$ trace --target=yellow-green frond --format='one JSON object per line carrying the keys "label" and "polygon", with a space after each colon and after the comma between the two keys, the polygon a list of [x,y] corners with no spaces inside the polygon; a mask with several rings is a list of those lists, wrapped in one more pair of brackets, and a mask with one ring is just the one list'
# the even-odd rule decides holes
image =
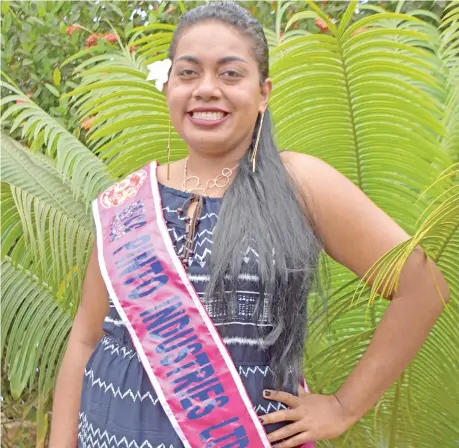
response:
{"label": "yellow-green frond", "polygon": [[48,285],[27,271],[25,267],[12,265],[11,260],[7,258],[2,261],[1,267],[2,283],[2,310],[1,321],[2,325],[1,346],[1,354],[6,363],[12,396],[16,398],[20,396],[26,386],[33,384],[37,376],[39,380],[39,393],[43,396],[47,396],[53,386],[60,359],[71,324],[71,316],[58,305]]}
{"label": "yellow-green frond", "polygon": [[[13,93],[2,98],[2,105],[8,106],[2,117],[4,122],[10,117],[15,117],[11,128],[11,132],[20,126],[22,127],[22,137],[31,142],[42,139],[46,154],[54,159],[55,167],[60,174],[62,180],[68,181],[76,200],[82,195],[86,202],[94,199],[97,194],[107,188],[115,180],[110,175],[104,163],[98,158],[82,143],[60,123],[49,115],[14,86],[2,81],[1,86]],[[15,102],[21,100],[20,104]]]}

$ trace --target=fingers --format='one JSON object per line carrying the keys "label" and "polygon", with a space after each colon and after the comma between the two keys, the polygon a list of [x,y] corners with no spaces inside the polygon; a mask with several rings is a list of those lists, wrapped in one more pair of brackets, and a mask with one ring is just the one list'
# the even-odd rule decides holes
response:
{"label": "fingers", "polygon": [[273,432],[268,435],[268,439],[270,442],[274,442],[285,439],[292,436],[296,435],[305,430],[300,422],[295,422]]}
{"label": "fingers", "polygon": [[264,425],[282,422],[287,421],[294,421],[298,420],[300,416],[297,410],[293,409],[286,409],[288,410],[283,410],[267,414],[259,418],[261,423]]}
{"label": "fingers", "polygon": [[265,390],[264,393],[264,398],[276,401],[281,402],[292,408],[297,407],[300,403],[300,398],[289,393],[280,391]]}
{"label": "fingers", "polygon": [[280,443],[273,446],[273,448],[295,448],[300,446],[305,443],[310,442],[313,440],[309,434],[308,435],[308,431],[307,431],[290,438],[290,439]]}
{"label": "fingers", "polygon": [[303,395],[307,394],[306,390],[305,390],[301,384],[299,384],[298,389],[298,393],[300,397]]}
{"label": "fingers", "polygon": [[264,415],[260,420],[264,425],[288,421],[294,422],[269,434],[268,439],[272,444],[280,440],[285,440],[273,446],[273,448],[293,448],[311,440],[309,435],[302,420],[301,409],[299,408],[301,403],[301,398],[308,394],[300,384],[298,390],[299,395],[298,397],[286,392],[281,391],[265,390],[263,394],[266,399],[283,403],[292,409],[283,410]]}

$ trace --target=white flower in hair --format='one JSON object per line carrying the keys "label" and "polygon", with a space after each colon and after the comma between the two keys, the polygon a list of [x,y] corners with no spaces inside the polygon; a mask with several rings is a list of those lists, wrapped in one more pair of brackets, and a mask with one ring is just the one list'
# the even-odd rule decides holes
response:
{"label": "white flower in hair", "polygon": [[156,61],[151,64],[147,66],[149,73],[146,79],[148,81],[155,80],[155,87],[161,92],[164,84],[168,81],[168,76],[172,63],[171,59],[165,59],[160,61]]}

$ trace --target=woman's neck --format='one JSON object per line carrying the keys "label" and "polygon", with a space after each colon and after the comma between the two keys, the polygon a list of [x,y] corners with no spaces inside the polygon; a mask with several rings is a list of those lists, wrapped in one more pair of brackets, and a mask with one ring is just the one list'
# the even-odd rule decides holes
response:
{"label": "woman's neck", "polygon": [[230,154],[226,156],[211,157],[196,153],[192,153],[190,150],[187,163],[187,176],[196,176],[205,181],[212,179],[221,174],[223,170],[228,168],[232,170],[239,164],[242,155],[238,157],[234,154]]}
{"label": "woman's neck", "polygon": [[190,147],[189,148],[188,163],[188,175],[196,176],[203,180],[207,180],[212,179],[219,175],[226,168],[232,169],[238,165],[240,161],[245,155],[250,145],[251,144],[243,140],[240,145],[230,150],[218,152],[219,153],[196,150]]}

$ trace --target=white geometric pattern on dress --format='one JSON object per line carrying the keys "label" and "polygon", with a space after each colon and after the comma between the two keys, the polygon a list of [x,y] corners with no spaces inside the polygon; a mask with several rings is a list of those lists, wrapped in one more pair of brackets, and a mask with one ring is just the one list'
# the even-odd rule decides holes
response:
{"label": "white geometric pattern on dress", "polygon": [[[259,275],[241,273],[243,274],[238,274],[238,280],[242,280],[242,281],[258,283],[259,281]],[[210,275],[202,274],[188,274],[189,279],[193,282],[202,282],[204,283],[209,281],[210,277]],[[228,279],[231,277],[228,275],[224,277]]]}
{"label": "white geometric pattern on dress", "polygon": [[249,247],[248,247],[244,255],[243,261],[244,260],[247,264],[251,259],[249,255],[251,253],[253,253],[254,254],[256,259],[260,258],[259,257],[259,255],[253,248]]}
{"label": "white geometric pattern on dress", "polygon": [[229,345],[243,345],[256,346],[263,345],[263,339],[259,338],[256,339],[252,338],[242,337],[234,336],[236,337],[227,337],[223,338],[223,342],[228,346]]}
{"label": "white geometric pattern on dress", "polygon": [[127,358],[131,359],[135,357],[140,361],[140,359],[136,351],[120,344],[108,336],[104,336],[101,341],[101,345],[104,351],[109,351],[112,356],[115,352],[118,355],[122,354],[123,358]]}
{"label": "white geometric pattern on dress", "polygon": [[218,327],[219,326],[235,325],[250,326],[268,327],[272,327],[273,325],[268,323],[264,324],[258,323],[258,324],[251,322],[229,321],[231,322],[228,322],[214,323],[214,326]]}
{"label": "white geometric pattern on dress", "polygon": [[112,434],[112,435],[106,430],[103,431],[99,428],[94,428],[93,424],[88,422],[87,415],[83,412],[79,412],[78,438],[80,443],[79,448],[175,448],[172,444],[167,445],[163,443],[159,445],[152,445],[147,439],[139,445],[134,439],[129,440],[125,437],[119,438]]}
{"label": "white geometric pattern on dress", "polygon": [[257,413],[262,413],[266,414],[284,409],[288,409],[288,407],[284,405],[285,404],[279,402],[275,403],[270,402],[266,408],[264,406],[260,405],[259,405],[254,408]]}
{"label": "white geometric pattern on dress", "polygon": [[262,374],[265,378],[268,373],[273,373],[269,366],[265,366],[261,367],[257,366],[239,366],[238,368],[238,372],[240,376],[243,376],[247,378],[249,374],[254,375],[258,373]]}
{"label": "white geometric pattern on dress", "polygon": [[[205,258],[213,252],[208,247],[204,247],[202,251],[202,247],[205,243],[209,243],[206,245],[212,245],[213,230],[205,229],[196,233],[193,239],[195,243],[194,254],[190,259],[189,263],[192,265],[194,261],[204,268],[208,260]],[[178,243],[185,240],[187,236],[186,234],[178,236],[175,228],[171,225],[168,229],[173,241],[177,248],[177,255],[181,255],[184,249],[184,245],[179,245]],[[259,255],[255,250],[249,246],[243,256],[243,260],[247,265],[252,259],[252,254],[258,261]],[[214,218],[218,221],[218,215],[214,213],[207,213],[198,219],[203,222],[206,219]],[[172,209],[168,206],[163,208],[163,214],[169,213],[178,216],[178,210]],[[179,216],[178,219],[185,222],[186,216]],[[205,234],[206,236],[202,238]]]}
{"label": "white geometric pattern on dress", "polygon": [[130,388],[122,392],[118,386],[115,390],[113,383],[106,384],[106,381],[103,381],[99,378],[94,378],[94,373],[92,369],[88,370],[85,369],[85,377],[89,378],[91,382],[91,387],[98,387],[106,392],[110,392],[114,397],[118,397],[121,399],[127,398],[131,398],[134,402],[138,400],[142,401],[147,398],[151,401],[153,405],[156,405],[159,400],[158,398],[153,398],[149,391],[142,395],[137,390],[134,394]]}
{"label": "white geometric pattern on dress", "polygon": [[104,322],[114,324],[112,325],[119,326],[125,326],[124,322],[121,319],[119,320],[112,319],[110,316],[106,316],[104,320]]}
{"label": "white geometric pattern on dress", "polygon": [[[195,242],[197,246],[202,246],[205,241],[209,242],[207,243],[213,244],[213,240],[210,238],[213,237],[213,231],[207,229],[201,230],[203,231],[197,232],[194,236],[193,241]],[[186,235],[185,234],[180,236],[177,235],[175,228],[172,227],[168,229],[170,233],[172,233],[173,238],[172,238],[174,242],[179,242],[186,239]],[[201,241],[200,242],[200,238],[204,235],[208,235]]]}
{"label": "white geometric pattern on dress", "polygon": [[[109,336],[104,336],[101,341],[101,345],[104,346],[104,351],[110,351],[110,354],[114,354],[121,355],[125,358],[131,359],[136,357],[138,362],[141,362],[137,353],[134,349],[130,349],[120,344]],[[239,375],[247,377],[250,374],[261,373],[264,377],[269,372],[273,373],[269,367],[264,366],[263,368],[256,366],[239,366],[238,369]],[[252,338],[236,337],[223,338],[223,340],[226,345],[244,345],[255,346],[260,344],[260,340],[250,339]],[[248,324],[246,323],[233,322],[236,324]],[[230,322],[224,324],[232,324]]]}

